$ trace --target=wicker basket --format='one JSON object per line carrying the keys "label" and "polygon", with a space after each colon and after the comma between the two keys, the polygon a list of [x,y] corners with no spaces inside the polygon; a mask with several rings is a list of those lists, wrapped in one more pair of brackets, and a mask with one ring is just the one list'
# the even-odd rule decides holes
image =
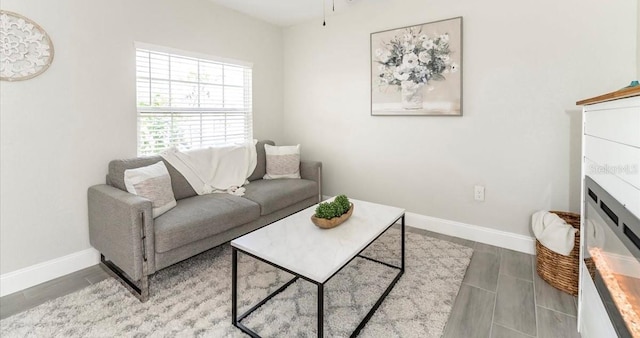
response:
{"label": "wicker basket", "polygon": [[550,212],[556,214],[577,230],[575,237],[575,243],[574,247],[568,256],[564,256],[549,249],[536,240],[536,249],[537,253],[536,260],[536,269],[539,276],[549,284],[560,290],[575,296],[578,294],[579,266],[580,238],[580,215],[574,213],[555,211]]}

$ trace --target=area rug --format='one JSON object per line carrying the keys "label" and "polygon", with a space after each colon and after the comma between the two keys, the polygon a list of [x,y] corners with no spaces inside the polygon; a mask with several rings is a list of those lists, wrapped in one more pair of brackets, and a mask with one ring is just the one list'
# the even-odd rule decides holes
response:
{"label": "area rug", "polygon": [[[246,337],[241,331],[231,325],[231,247],[226,244],[158,272],[151,279],[151,296],[149,302],[141,303],[114,279],[108,279],[79,291],[47,302],[35,308],[0,321],[0,336],[5,337]],[[472,255],[472,249],[453,243],[413,233],[406,232],[406,264],[405,273],[360,334],[361,337],[440,337],[443,331]],[[396,270],[368,260],[356,258],[325,285],[325,337],[348,337],[396,274]],[[245,319],[243,323],[265,337],[316,337],[316,286],[303,280],[298,280]],[[239,257],[239,313],[243,312],[293,277],[241,253]],[[362,254],[393,264],[399,264],[399,230],[391,229]]]}

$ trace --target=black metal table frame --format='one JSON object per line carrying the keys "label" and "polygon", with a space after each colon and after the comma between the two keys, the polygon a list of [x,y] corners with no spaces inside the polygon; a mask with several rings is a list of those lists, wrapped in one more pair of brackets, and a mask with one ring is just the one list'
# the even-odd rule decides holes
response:
{"label": "black metal table frame", "polygon": [[[240,322],[272,298],[283,291],[300,278],[317,285],[317,314],[318,318],[317,337],[323,337],[324,329],[324,285],[354,259],[358,257],[366,259],[399,270],[399,272],[370,310],[359,324],[351,335],[351,337],[356,337],[364,327],[404,273],[405,259],[405,217],[404,213],[398,218],[364,248],[361,250],[323,283],[318,282],[289,270],[259,257],[232,246],[232,324],[250,336],[256,338],[261,336]],[[261,301],[239,316],[237,314],[237,276],[238,252],[245,254],[291,274],[295,277],[276,290]],[[390,264],[379,260],[360,255],[365,250],[381,236],[385,233],[399,220],[401,221],[401,266],[399,267]]]}

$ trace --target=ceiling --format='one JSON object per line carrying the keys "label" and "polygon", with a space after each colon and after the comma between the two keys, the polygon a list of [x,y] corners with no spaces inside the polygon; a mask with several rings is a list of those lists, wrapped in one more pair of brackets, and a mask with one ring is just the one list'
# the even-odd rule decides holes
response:
{"label": "ceiling", "polygon": [[[214,3],[243,13],[279,26],[285,27],[315,19],[321,24],[323,15],[323,1],[325,2],[327,16],[329,16],[332,10],[332,0],[210,0]],[[335,7],[336,11],[349,5],[356,0],[335,0]]]}

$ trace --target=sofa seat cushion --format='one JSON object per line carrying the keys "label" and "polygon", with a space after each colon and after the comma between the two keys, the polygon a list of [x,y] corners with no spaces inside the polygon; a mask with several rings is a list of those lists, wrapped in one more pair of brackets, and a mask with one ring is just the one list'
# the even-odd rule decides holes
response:
{"label": "sofa seat cushion", "polygon": [[260,217],[260,206],[254,202],[234,195],[216,193],[186,198],[178,201],[176,206],[154,220],[155,244],[155,252],[165,252],[196,241],[203,238],[221,233],[235,227],[255,220]]}
{"label": "sofa seat cushion", "polygon": [[272,180],[259,180],[253,181],[249,184],[244,186],[246,190],[243,197],[259,204],[261,208],[261,215],[267,215],[296,203],[315,196],[318,194],[317,183],[314,181],[303,179],[274,179]]}

